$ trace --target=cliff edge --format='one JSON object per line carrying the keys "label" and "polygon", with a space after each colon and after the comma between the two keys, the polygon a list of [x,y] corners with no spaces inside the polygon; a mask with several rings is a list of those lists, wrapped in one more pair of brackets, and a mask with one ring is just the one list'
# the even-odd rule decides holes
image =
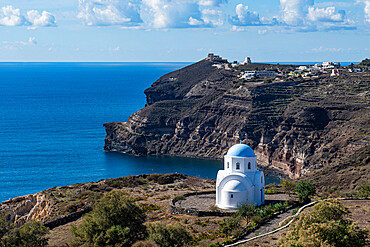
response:
{"label": "cliff edge", "polygon": [[323,168],[338,166],[344,160],[359,152],[363,152],[369,144],[370,114],[370,74],[365,72],[332,77],[327,74],[306,78],[273,77],[268,80],[256,78],[249,80],[239,78],[244,71],[253,70],[276,71],[284,75],[295,66],[263,64],[232,65],[224,61],[212,61],[207,59],[163,76],[145,91],[147,98],[147,106],[130,116],[127,122],[113,122],[104,124],[107,133],[104,149],[108,151],[114,151],[136,155],[165,155],[210,158],[222,158],[228,148],[242,140],[253,148],[258,156],[260,165],[275,169],[293,178],[297,178]]}

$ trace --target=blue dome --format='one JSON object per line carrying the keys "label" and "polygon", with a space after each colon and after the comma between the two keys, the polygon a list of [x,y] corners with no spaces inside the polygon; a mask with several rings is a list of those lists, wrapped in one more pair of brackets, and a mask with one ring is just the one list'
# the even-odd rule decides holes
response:
{"label": "blue dome", "polygon": [[227,153],[228,156],[245,157],[256,157],[252,148],[245,144],[236,144],[229,149]]}

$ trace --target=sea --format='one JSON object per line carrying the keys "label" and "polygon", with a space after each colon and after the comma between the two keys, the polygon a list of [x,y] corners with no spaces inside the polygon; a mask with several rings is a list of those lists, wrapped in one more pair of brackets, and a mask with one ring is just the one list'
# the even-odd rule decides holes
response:
{"label": "sea", "polygon": [[[163,157],[136,157],[119,153],[103,151],[105,134],[104,123],[118,121],[126,121],[132,114],[145,106],[144,90],[162,75],[186,66],[191,63],[0,63],[0,202],[11,198],[41,191],[56,186],[62,186],[130,175],[158,173],[180,173],[203,178],[216,178],[217,171],[223,167],[222,161],[185,158]],[[265,178],[267,183],[279,183],[279,177],[269,176]]]}

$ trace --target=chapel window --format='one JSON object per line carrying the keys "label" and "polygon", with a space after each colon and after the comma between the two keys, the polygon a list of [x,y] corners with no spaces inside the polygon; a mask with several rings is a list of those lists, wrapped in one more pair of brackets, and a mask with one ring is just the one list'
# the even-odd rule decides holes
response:
{"label": "chapel window", "polygon": [[236,169],[239,170],[240,168],[240,163],[238,161],[236,164]]}
{"label": "chapel window", "polygon": [[251,169],[251,164],[252,163],[248,162],[248,169]]}
{"label": "chapel window", "polygon": [[229,168],[229,162],[227,162],[227,168]]}
{"label": "chapel window", "polygon": [[232,195],[231,193],[230,198],[233,198],[233,194]]}

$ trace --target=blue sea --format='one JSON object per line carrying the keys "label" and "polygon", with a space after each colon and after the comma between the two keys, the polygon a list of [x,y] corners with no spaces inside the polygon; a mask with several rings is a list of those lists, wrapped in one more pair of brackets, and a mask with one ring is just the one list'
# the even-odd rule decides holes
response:
{"label": "blue sea", "polygon": [[[105,133],[103,123],[115,121],[126,121],[129,116],[146,105],[143,91],[162,75],[188,65],[190,63],[0,63],[0,202],[14,197],[37,192],[55,186],[62,186],[82,182],[97,181],[104,178],[112,178],[130,175],[157,173],[172,173],[176,172],[206,178],[215,178],[218,170],[222,168],[222,162],[218,161],[184,158],[158,157],[137,157],[116,153],[108,153],[103,150]],[[269,176],[266,182],[278,182],[278,178]]]}

